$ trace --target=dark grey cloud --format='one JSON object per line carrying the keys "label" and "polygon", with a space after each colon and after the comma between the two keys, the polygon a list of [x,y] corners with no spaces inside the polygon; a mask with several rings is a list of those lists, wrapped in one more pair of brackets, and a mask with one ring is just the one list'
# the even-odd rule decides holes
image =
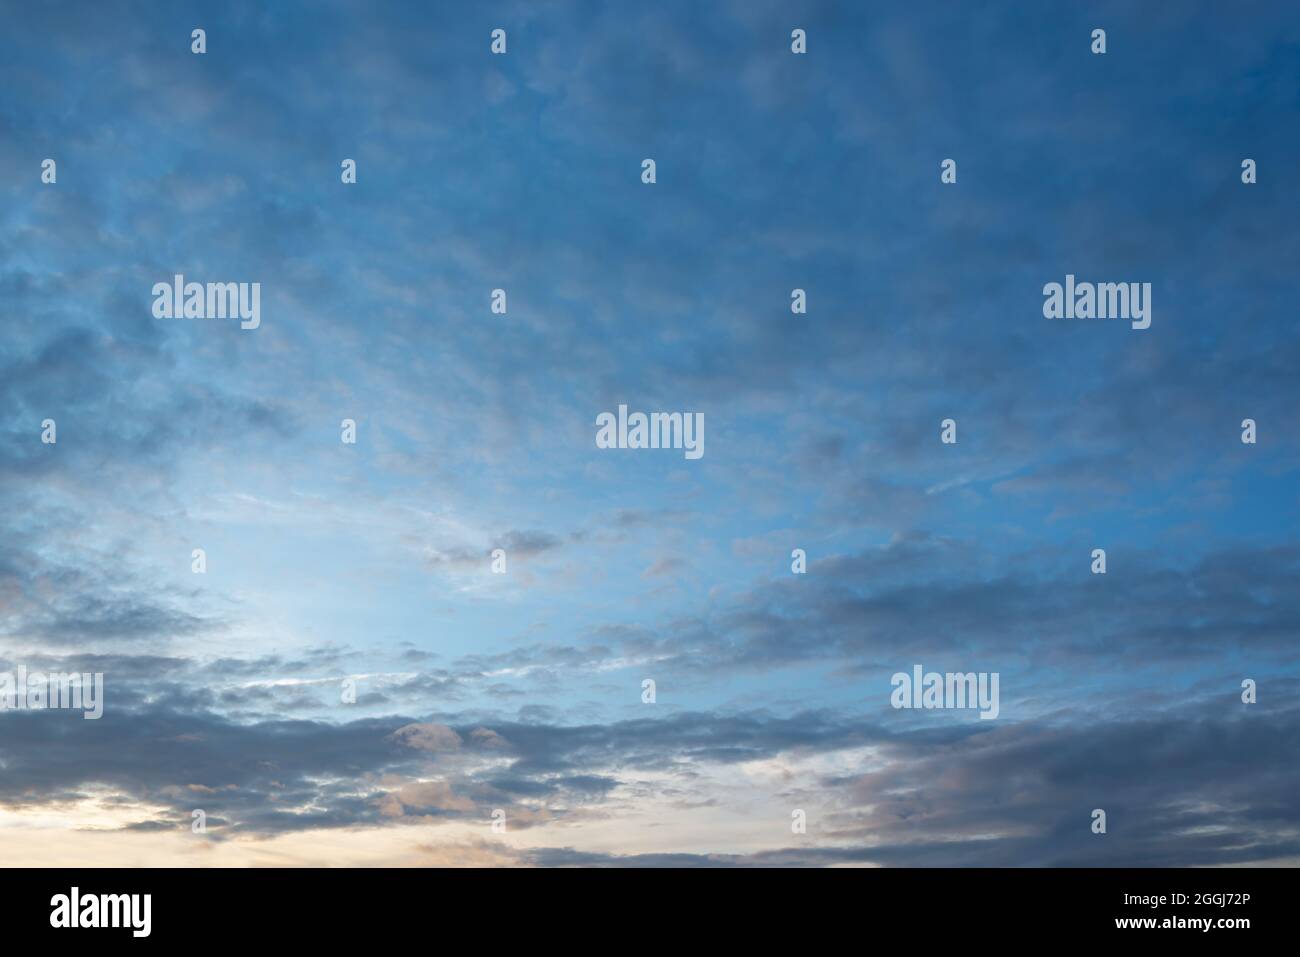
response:
{"label": "dark grey cloud", "polygon": [[[887,770],[846,781],[846,808],[830,815],[826,832],[837,840],[871,841],[870,861],[892,864],[963,866],[1207,866],[1294,858],[1300,850],[1295,834],[1300,815],[1295,764],[1285,757],[1300,731],[1300,714],[1291,698],[1260,713],[1252,710],[1231,693],[1159,718],[1124,715],[1046,727],[1010,725],[966,738],[959,749],[935,742],[895,740],[885,750],[898,758]],[[1091,833],[1092,810],[1106,810],[1107,833]]]}
{"label": "dark grey cloud", "polygon": [[559,537],[541,530],[511,530],[493,538],[482,548],[478,549],[457,545],[430,548],[429,560],[431,564],[458,567],[487,567],[491,561],[491,553],[498,548],[506,552],[507,561],[533,558],[561,547],[563,543]]}
{"label": "dark grey cloud", "polygon": [[[190,809],[204,807],[215,836],[282,833],[310,828],[397,825],[415,816],[485,820],[487,807],[515,807],[524,822],[541,810],[550,820],[607,807],[626,788],[689,802],[695,794],[698,767],[872,747],[879,770],[866,773],[793,773],[773,796],[807,808],[811,825],[803,842],[753,855],[600,856],[553,848],[529,853],[534,863],[812,866],[848,862],[894,865],[1204,865],[1269,861],[1295,855],[1300,792],[1291,753],[1300,728],[1295,688],[1283,683],[1267,688],[1268,704],[1245,706],[1230,692],[1188,701],[1157,717],[1145,715],[1136,699],[1130,713],[1068,716],[992,726],[937,721],[925,728],[817,711],[794,715],[685,713],[598,725],[558,725],[508,719],[450,726],[398,717],[332,723],[287,719],[233,722],[176,689],[153,687],[147,697],[117,694],[99,722],[62,712],[4,712],[0,801],[14,808],[76,799],[90,790],[111,789],[123,803],[169,805],[173,815],[149,818],[137,828],[188,827]],[[1093,836],[1089,827],[1094,806],[1107,810],[1108,834]],[[436,732],[444,748],[415,747]],[[666,784],[647,785],[649,773],[665,776]]]}
{"label": "dark grey cloud", "polygon": [[[975,866],[1150,867],[1211,866],[1292,861],[1300,854],[1300,841],[1293,836],[1300,818],[1295,763],[1287,758],[1300,731],[1300,712],[1287,705],[1263,715],[1241,714],[1241,703],[1229,695],[1213,714],[1200,707],[1161,719],[1126,718],[1061,726],[1006,726],[969,736],[898,735],[880,744],[890,761],[880,773],[824,781],[806,790],[799,801],[809,803],[809,837],[786,847],[749,854],[603,854],[548,847],[530,853],[530,861],[545,866],[694,867],[871,865],[878,866]],[[1091,828],[1094,808],[1107,811],[1107,833],[1094,835]]]}
{"label": "dark grey cloud", "polygon": [[61,522],[56,518],[47,529],[33,534],[19,532],[0,556],[0,589],[6,597],[0,608],[0,646],[17,641],[29,646],[34,642],[48,648],[77,647],[98,655],[139,644],[163,644],[199,634],[220,632],[227,624],[217,614],[204,611],[193,599],[193,594],[174,587],[160,588],[134,569],[128,556],[89,551],[64,555],[62,561],[49,561],[43,551],[24,543],[54,530]]}
{"label": "dark grey cloud", "polygon": [[1060,666],[1072,660],[1145,661],[1222,658],[1235,652],[1251,652],[1274,664],[1297,661],[1293,638],[1300,628],[1300,548],[1290,545],[1232,547],[1177,566],[1156,552],[1110,552],[1110,575],[1095,576],[1090,573],[1090,546],[1082,544],[1072,552],[1048,549],[997,560],[971,542],[906,536],[879,550],[813,560],[806,575],[768,579],[705,617],[674,619],[659,630],[601,630],[599,639],[624,654],[655,657],[658,669],[714,670],[775,668],[819,660],[856,672],[927,654],[961,653],[999,664],[1022,658]]}

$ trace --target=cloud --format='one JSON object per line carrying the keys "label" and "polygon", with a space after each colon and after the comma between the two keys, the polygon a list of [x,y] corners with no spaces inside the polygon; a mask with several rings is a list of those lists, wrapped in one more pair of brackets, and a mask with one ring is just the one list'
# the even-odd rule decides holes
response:
{"label": "cloud", "polygon": [[406,725],[394,732],[394,738],[405,746],[422,751],[431,752],[454,751],[462,745],[461,737],[449,727],[427,723]]}
{"label": "cloud", "polygon": [[[189,55],[187,34],[94,2],[29,9],[0,38],[0,303],[0,666],[105,672],[106,714],[0,713],[0,804],[71,860],[111,835],[166,860],[722,866],[872,864],[1233,864],[1295,859],[1294,703],[1300,592],[1295,283],[1300,241],[1284,158],[1297,155],[1293,16],[1202,4],[1111,11],[1109,30],[1145,56],[1089,58],[1086,25],[1069,10],[999,2],[943,13],[814,2],[801,11],[810,53],[790,54],[788,4],[665,2],[631,12],[509,2],[510,55],[495,58],[466,9],[339,0],[307,14],[209,10],[209,54]],[[993,726],[887,708],[888,675],[917,663],[1003,674],[1003,716]],[[705,412],[711,437],[704,460],[594,448],[593,415],[621,404]],[[175,275],[262,283],[264,321],[258,331],[150,315],[151,284]],[[1153,283],[1152,329],[1043,320],[1041,287],[1065,276]],[[201,800],[211,816],[202,852],[159,843]],[[498,806],[528,838],[515,849],[476,838]],[[782,836],[793,799],[811,811],[807,841]],[[1261,704],[1246,712],[1233,695],[1244,675],[1260,680]],[[1113,830],[1098,841],[1084,826],[1091,807],[1107,806]],[[1247,152],[1260,161],[1260,182],[1241,186],[1237,166]],[[958,159],[959,184],[938,183],[938,162]],[[58,157],[58,184],[38,182],[42,157]],[[1088,573],[1092,548],[1108,549],[1108,575]],[[788,313],[793,287],[808,291],[808,315]],[[508,290],[508,315],[487,311],[493,288]],[[644,156],[659,163],[653,189],[637,179]],[[360,424],[355,446],[338,441],[342,418]],[[358,183],[338,181],[343,157],[358,160]],[[791,549],[807,550],[807,575],[790,574]],[[958,444],[937,441],[946,417],[958,420]],[[1250,416],[1261,441],[1243,446],[1238,423]],[[490,575],[492,549],[507,551],[508,574]],[[58,444],[39,441],[44,418],[58,420]],[[657,680],[658,704],[640,703],[643,678]],[[190,572],[194,547],[208,550],[208,572]]]}

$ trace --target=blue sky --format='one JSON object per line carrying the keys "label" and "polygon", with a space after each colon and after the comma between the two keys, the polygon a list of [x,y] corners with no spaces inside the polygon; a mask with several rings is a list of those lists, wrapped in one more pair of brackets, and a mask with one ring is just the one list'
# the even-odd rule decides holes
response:
{"label": "blue sky", "polygon": [[[106,713],[98,723],[55,711],[0,712],[0,829],[46,863],[1161,865],[1295,862],[1300,855],[1295,748],[1300,736],[1296,265],[1299,260],[1300,18],[1289,4],[745,3],[0,4],[0,445],[0,664],[105,673]],[[913,668],[1001,673],[1001,716],[890,708],[890,675]],[[151,286],[178,273],[198,282],[261,282],[262,326],[153,317]],[[1042,287],[1065,278],[1152,284],[1152,325],[1044,319]],[[705,413],[705,454],[596,448],[595,418],[618,408]],[[1088,830],[1095,807],[1108,809],[1108,834]],[[808,314],[791,314],[791,289],[807,290]],[[791,549],[807,550],[808,574],[791,574]],[[492,29],[507,30],[508,53],[489,53]],[[942,419],[958,421],[957,444],[939,442]],[[790,53],[793,28],[807,30],[808,54]],[[358,422],[356,445],[339,442],[342,419]],[[494,288],[508,291],[507,315],[489,311]],[[939,183],[943,159],[958,161],[957,183]],[[1107,549],[1107,575],[1088,570],[1096,547]],[[1240,702],[1245,677],[1259,682],[1258,703]],[[40,443],[43,419],[57,420],[57,444]],[[357,183],[340,183],[342,159],[356,159]],[[207,574],[191,573],[191,549],[206,550]],[[1258,183],[1241,183],[1242,159],[1257,161]],[[807,834],[791,834],[792,810],[807,811]],[[1257,420],[1258,443],[1240,442],[1245,417]],[[489,553],[500,546],[509,571],[492,575]],[[190,831],[193,808],[207,811],[207,834]]]}

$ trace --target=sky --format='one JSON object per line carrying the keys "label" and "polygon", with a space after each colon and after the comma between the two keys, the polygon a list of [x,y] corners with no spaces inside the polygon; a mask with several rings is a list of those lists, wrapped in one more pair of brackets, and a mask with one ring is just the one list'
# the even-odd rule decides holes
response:
{"label": "sky", "polygon": [[[7,866],[1210,866],[1300,864],[1300,338],[1295,331],[1300,253],[1300,16],[1292,3],[546,2],[0,3],[0,590],[0,671],[103,673],[103,716],[20,706],[0,711],[0,827]],[[1150,283],[1151,324],[1044,317],[1045,284],[1081,281]],[[1000,675],[1000,711],[894,708],[892,675],[923,670]],[[702,413],[705,450],[598,448],[596,418],[618,410]],[[154,283],[259,282],[261,323],[154,316]]]}

